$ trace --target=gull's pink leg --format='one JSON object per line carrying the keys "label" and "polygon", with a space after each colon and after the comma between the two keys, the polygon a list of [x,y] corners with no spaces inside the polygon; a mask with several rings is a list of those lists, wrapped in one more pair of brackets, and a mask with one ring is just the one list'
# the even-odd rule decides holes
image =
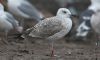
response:
{"label": "gull's pink leg", "polygon": [[52,41],[51,46],[51,57],[54,57],[54,41]]}

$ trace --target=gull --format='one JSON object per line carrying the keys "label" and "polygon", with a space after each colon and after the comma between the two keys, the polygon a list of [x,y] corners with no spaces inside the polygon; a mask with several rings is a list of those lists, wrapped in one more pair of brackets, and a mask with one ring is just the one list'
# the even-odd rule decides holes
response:
{"label": "gull", "polygon": [[79,27],[78,25],[76,36],[79,37],[79,36],[82,37],[86,37],[89,32],[91,29],[91,24],[90,23],[91,17],[94,13],[94,11],[90,10],[86,9],[88,10],[86,10],[81,14],[79,20],[80,20],[79,23]]}
{"label": "gull", "polygon": [[99,10],[100,10],[100,1],[98,0],[91,0],[91,4],[85,11],[84,10],[80,16],[79,21],[80,19],[79,24],[79,25],[76,31],[78,31],[76,33],[76,37],[79,38],[79,37],[83,38],[87,36],[91,30],[91,23],[90,23],[92,15]]}
{"label": "gull", "polygon": [[13,29],[17,30],[18,32],[22,32],[23,28],[24,27],[19,26],[18,21],[13,17],[14,16],[9,13],[5,11],[4,12],[4,8],[2,4],[0,2],[0,30],[1,32],[5,32],[5,38],[4,42],[8,44],[7,41],[7,36],[9,31]]}
{"label": "gull", "polygon": [[[97,34],[98,39],[99,39],[100,39],[100,10],[94,14],[93,15],[91,19],[91,25],[93,29]],[[97,40],[96,44],[98,47],[98,44],[99,40],[98,40]]]}
{"label": "gull", "polygon": [[93,29],[99,34],[100,34],[100,25],[99,27],[100,23],[100,12],[98,12],[94,14],[93,15],[91,19],[91,24]]}
{"label": "gull", "polygon": [[45,39],[51,41],[51,48],[52,52],[51,56],[54,56],[54,47],[53,49],[54,46],[53,45],[55,40],[60,40],[58,39],[62,38],[67,34],[69,34],[67,33],[71,30],[72,24],[72,22],[70,18],[71,14],[71,12],[66,8],[62,8],[58,9],[56,16],[48,18],[46,18],[38,23],[33,27],[26,30],[26,31],[22,36],[23,38],[27,38],[29,35],[29,37],[33,37],[34,40],[34,38],[38,38]]}
{"label": "gull", "polygon": [[[7,4],[8,8],[9,11],[16,16],[23,18],[31,19],[35,20],[34,19],[37,21],[42,21],[40,20],[44,19],[44,15],[38,10],[34,7],[36,6],[34,6],[26,0],[7,0]],[[22,23],[24,22],[23,20]]]}

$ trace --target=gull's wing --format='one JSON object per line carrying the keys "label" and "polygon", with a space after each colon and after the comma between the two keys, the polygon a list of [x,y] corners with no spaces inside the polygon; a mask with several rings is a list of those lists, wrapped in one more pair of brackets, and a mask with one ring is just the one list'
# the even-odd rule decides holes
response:
{"label": "gull's wing", "polygon": [[41,37],[46,38],[53,35],[58,32],[62,30],[63,28],[63,26],[61,22],[58,18],[54,17],[50,17],[52,18],[48,18],[46,19],[41,21],[32,28],[27,30],[29,34],[28,35],[32,37],[38,37],[43,38]]}
{"label": "gull's wing", "polygon": [[14,15],[9,14],[11,13],[5,12],[6,16],[6,20],[10,22],[14,27],[17,27],[18,25],[18,21],[12,16]]}
{"label": "gull's wing", "polygon": [[18,7],[19,10],[25,14],[29,16],[38,20],[40,20],[45,17],[41,14],[43,13],[41,13],[32,5],[27,1],[23,1],[21,5],[19,6]]}

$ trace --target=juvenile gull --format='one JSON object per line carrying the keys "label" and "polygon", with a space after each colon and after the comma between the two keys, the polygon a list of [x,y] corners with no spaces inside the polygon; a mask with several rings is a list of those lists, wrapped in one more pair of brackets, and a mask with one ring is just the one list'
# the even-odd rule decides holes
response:
{"label": "juvenile gull", "polygon": [[[36,6],[34,6],[26,0],[7,0],[8,4],[7,2],[8,9],[10,12],[16,16],[23,18],[31,19],[35,20],[34,19],[37,21],[41,21],[40,20],[44,19],[44,15],[38,10],[34,7]],[[23,23],[25,21],[20,22]]]}
{"label": "juvenile gull", "polygon": [[32,39],[37,38],[39,38],[46,39],[51,41],[51,44],[52,54],[50,55],[54,56],[53,53],[54,55],[54,50],[53,45],[54,41],[59,39],[63,37],[67,34],[69,34],[67,33],[71,30],[72,24],[72,22],[70,18],[71,14],[71,13],[68,9],[64,8],[59,8],[61,9],[58,9],[57,15],[53,17],[47,18],[43,20],[38,23],[33,27],[26,30],[26,33],[22,35],[23,38],[27,38],[29,36],[34,38]]}
{"label": "juvenile gull", "polygon": [[5,11],[4,12],[4,8],[2,4],[0,2],[0,30],[1,32],[5,32],[5,37],[6,35],[5,39],[6,37],[5,41],[7,44],[7,36],[9,31],[13,29],[18,30],[16,31],[22,32],[23,28],[20,26],[19,25],[17,20],[9,13]]}

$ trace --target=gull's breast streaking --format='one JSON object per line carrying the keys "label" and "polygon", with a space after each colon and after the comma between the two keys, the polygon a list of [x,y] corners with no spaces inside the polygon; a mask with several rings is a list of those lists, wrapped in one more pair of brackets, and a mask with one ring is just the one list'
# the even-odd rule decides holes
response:
{"label": "gull's breast streaking", "polygon": [[[22,37],[27,38],[27,36],[36,37],[34,38],[38,37],[36,38],[42,38],[50,40],[53,42],[55,40],[57,40],[65,36],[70,30],[72,26],[72,22],[70,18],[71,13],[68,9],[64,8],[60,8],[58,11],[56,16],[48,18],[45,19],[36,24],[34,27],[27,29],[25,34],[22,35]],[[51,45],[53,46],[53,44]],[[53,47],[51,48],[53,49]]]}

